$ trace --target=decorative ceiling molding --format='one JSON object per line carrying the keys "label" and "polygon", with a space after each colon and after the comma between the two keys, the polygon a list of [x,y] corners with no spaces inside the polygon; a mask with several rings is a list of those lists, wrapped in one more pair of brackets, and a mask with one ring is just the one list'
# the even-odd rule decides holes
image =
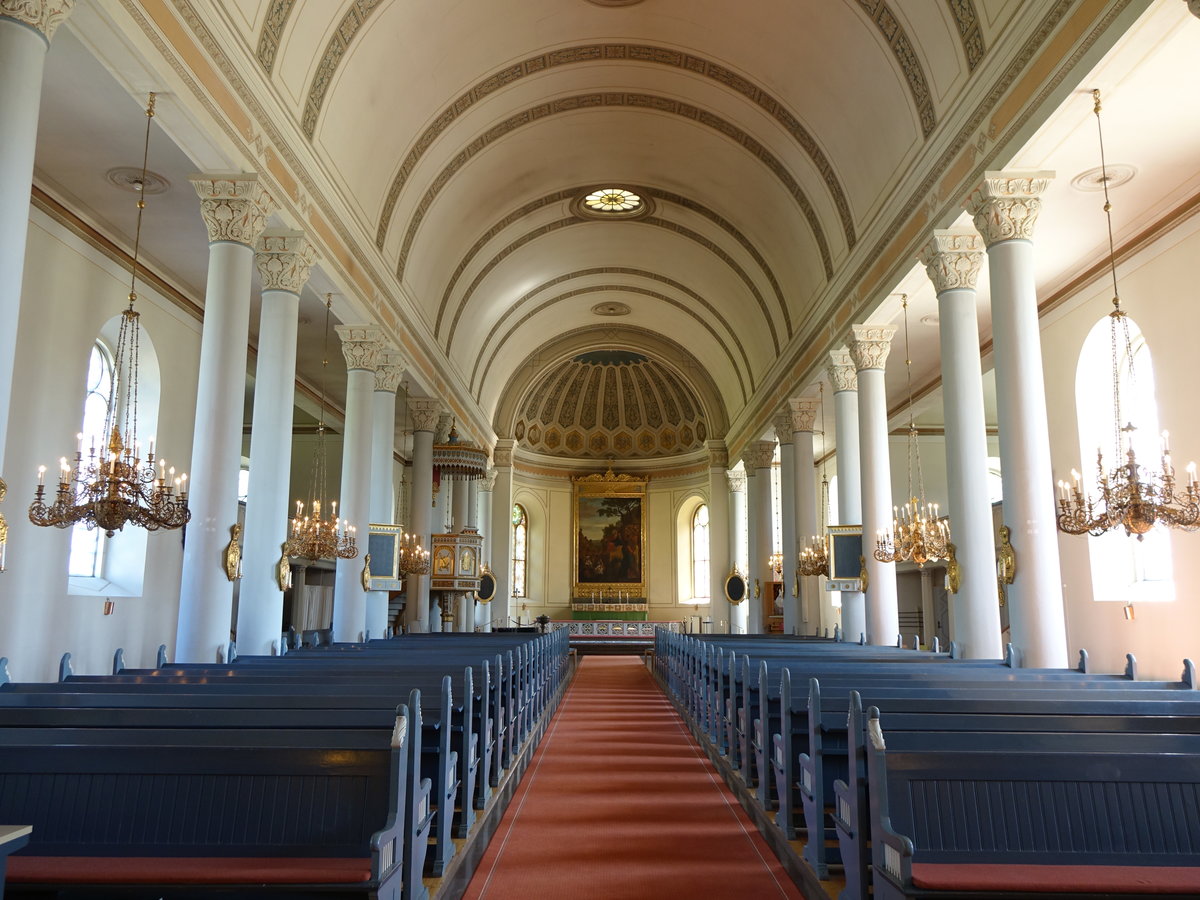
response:
{"label": "decorative ceiling molding", "polygon": [[918,113],[924,137],[928,138],[936,124],[936,116],[926,76],[913,46],[898,18],[885,0],[859,0],[860,5],[876,26],[893,53],[907,83]]}
{"label": "decorative ceiling molding", "polygon": [[271,75],[284,28],[297,0],[271,0],[271,4],[261,30],[257,46],[256,56],[266,72]]}
{"label": "decorative ceiling molding", "polygon": [[374,10],[381,4],[384,0],[354,0],[333,32],[310,83],[301,124],[302,131],[308,139],[312,140],[325,96],[343,56],[354,39]]}
{"label": "decorative ceiling molding", "polygon": [[[498,265],[515,252],[540,238],[563,229],[579,225],[596,225],[596,221],[581,219],[573,216],[543,225],[521,236],[503,248],[484,265],[458,301],[444,348],[448,358],[457,327],[475,292],[483,281]],[[738,262],[711,240],[684,226],[655,217],[638,220],[637,225],[666,229],[698,244],[720,259],[739,277],[756,300],[770,332],[775,353],[779,353],[780,345],[774,323],[761,292]]]}
{"label": "decorative ceiling molding", "polygon": [[732,123],[706,110],[674,99],[651,94],[618,91],[592,93],[559,98],[524,110],[493,126],[473,139],[453,157],[432,182],[413,213],[400,250],[396,274],[402,281],[408,257],[422,221],[439,193],[469,160],[498,140],[525,126],[555,115],[595,108],[611,109],[616,108],[638,109],[685,118],[706,126],[729,138],[758,159],[776,175],[800,208],[817,242],[827,281],[833,277],[833,261],[828,242],[815,209],[799,184],[779,159],[755,139]]}
{"label": "decorative ceiling molding", "polygon": [[[555,192],[525,204],[496,223],[477,240],[459,262],[444,291],[439,306],[434,328],[435,335],[440,332],[443,319],[450,302],[450,296],[467,267],[489,241],[512,224],[538,210],[554,204],[570,201],[579,193],[580,187]],[[655,190],[650,192],[651,198],[670,202],[704,216],[733,237],[756,262],[771,285],[783,315],[789,338],[792,332],[791,316],[779,282],[766,260],[745,235],[730,222],[711,209],[695,201],[677,194]],[[453,329],[446,344],[448,350],[453,340]]]}
{"label": "decorative ceiling molding", "polygon": [[957,27],[969,70],[973,71],[982,59],[986,51],[978,16],[974,0],[946,0],[946,4]]}
{"label": "decorative ceiling molding", "polygon": [[[593,285],[561,293],[531,309],[508,328],[498,341],[493,340],[505,321],[534,296],[557,284],[595,273],[601,270],[582,270],[538,286],[513,303],[489,332],[481,346],[485,348],[493,343],[498,348],[487,355],[482,378],[478,382],[477,398],[482,395],[482,387],[499,352],[513,337],[519,328],[537,315],[566,300],[593,293],[614,291],[649,297],[669,304],[700,324],[722,349],[731,368],[736,374],[743,403],[748,397],[745,379],[721,332],[687,304],[660,292],[637,286],[617,284]],[[691,291],[688,296],[702,303],[718,321],[725,335],[732,337],[737,346],[747,377],[752,379],[752,372],[747,354],[735,332],[728,324],[707,302]],[[476,356],[476,363],[471,376],[472,389],[475,389],[475,378],[486,355],[482,352]],[[651,272],[638,273],[643,277],[653,277]],[[671,283],[677,290],[683,286]]]}
{"label": "decorative ceiling molding", "polygon": [[592,44],[568,47],[530,57],[491,75],[477,83],[444,108],[418,138],[406,156],[388,191],[377,230],[376,246],[383,248],[399,196],[421,158],[440,134],[465,112],[492,93],[528,76],[566,65],[609,61],[646,63],[667,66],[714,80],[749,99],[777,121],[793,138],[810,158],[829,190],[842,223],[848,247],[852,248],[857,242],[853,219],[845,192],[828,158],[814,137],[780,100],[748,78],[706,58],[659,46],[638,44]]}

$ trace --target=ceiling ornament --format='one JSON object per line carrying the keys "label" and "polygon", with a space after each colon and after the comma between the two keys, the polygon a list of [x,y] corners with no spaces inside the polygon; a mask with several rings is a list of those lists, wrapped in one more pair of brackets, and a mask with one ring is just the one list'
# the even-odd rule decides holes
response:
{"label": "ceiling ornament", "polygon": [[591,312],[597,316],[614,317],[626,316],[632,313],[632,309],[628,304],[616,301],[607,301],[607,302],[596,304],[591,308]]}
{"label": "ceiling ornament", "polygon": [[[1102,448],[1097,450],[1095,482],[1090,489],[1084,486],[1079,471],[1072,470],[1073,484],[1059,481],[1057,524],[1059,530],[1069,534],[1099,536],[1107,532],[1121,530],[1141,541],[1156,525],[1191,531],[1200,528],[1200,492],[1195,463],[1187,465],[1187,487],[1179,491],[1166,432],[1162,434],[1161,453],[1158,468],[1138,462],[1137,450],[1146,446],[1137,436],[1136,411],[1127,418],[1121,395],[1122,382],[1127,390],[1136,386],[1135,355],[1131,342],[1127,312],[1122,308],[1117,285],[1116,262],[1108,181],[1102,177],[1109,252],[1109,266],[1113,287],[1113,311],[1109,313],[1112,371],[1114,468],[1106,469]],[[1102,172],[1105,167],[1104,141],[1100,123],[1101,103],[1100,90],[1093,90]],[[1090,490],[1098,491],[1094,499]]]}
{"label": "ceiling ornament", "polygon": [[[150,437],[144,458],[138,428],[140,314],[135,309],[140,243],[145,201],[139,194],[127,308],[123,311],[111,371],[111,387],[102,427],[93,436],[86,461],[84,457],[84,434],[79,434],[73,466],[60,457],[57,489],[53,502],[46,503],[44,479],[46,466],[40,466],[34,500],[28,511],[30,521],[36,526],[66,528],[83,525],[89,530],[100,528],[110,538],[127,523],[151,531],[182,528],[189,520],[187,476],[167,467],[165,460],[155,458],[154,437]],[[148,94],[142,172],[147,170],[150,137],[156,94]]]}
{"label": "ceiling ornament", "polygon": [[571,211],[582,218],[602,220],[625,220],[642,218],[652,213],[654,204],[644,189],[628,187],[610,186],[583,189],[571,205]]}
{"label": "ceiling ornament", "polygon": [[107,171],[104,177],[108,183],[122,190],[139,193],[145,196],[161,194],[170,189],[170,182],[163,176],[147,170],[144,174],[140,168],[132,167],[117,167]]}
{"label": "ceiling ornament", "polygon": [[892,50],[898,65],[903,73],[919,115],[923,135],[928,138],[936,124],[936,116],[927,80],[915,49],[897,16],[884,0],[858,0],[865,12],[869,15]]}
{"label": "ceiling ornament", "polygon": [[1137,173],[1137,168],[1129,164],[1113,163],[1105,166],[1092,168],[1080,173],[1071,179],[1070,183],[1073,188],[1086,192],[1103,192],[1106,187],[1111,190],[1124,185],[1134,178]]}
{"label": "ceiling ornament", "polygon": [[333,31],[310,84],[301,125],[306,138],[312,139],[326,92],[332,83],[334,74],[343,56],[374,10],[381,5],[382,0],[353,0],[338,25]]}
{"label": "ceiling ornament", "polygon": [[258,42],[256,56],[268,74],[272,72],[284,28],[297,0],[271,0],[271,5],[265,18]]}

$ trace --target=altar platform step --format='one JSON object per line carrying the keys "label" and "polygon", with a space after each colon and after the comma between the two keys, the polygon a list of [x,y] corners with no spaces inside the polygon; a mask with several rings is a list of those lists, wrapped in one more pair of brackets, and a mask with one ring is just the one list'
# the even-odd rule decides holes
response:
{"label": "altar platform step", "polygon": [[641,655],[654,647],[654,638],[637,635],[573,635],[569,637],[569,646],[580,655]]}

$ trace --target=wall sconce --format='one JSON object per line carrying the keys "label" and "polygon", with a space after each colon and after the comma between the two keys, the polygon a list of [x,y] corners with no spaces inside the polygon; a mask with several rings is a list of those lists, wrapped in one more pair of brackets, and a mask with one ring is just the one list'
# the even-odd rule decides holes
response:
{"label": "wall sconce", "polygon": [[103,615],[106,616],[112,615],[115,609],[115,601],[106,598],[103,605]]}
{"label": "wall sconce", "polygon": [[1132,602],[1128,602],[1123,608],[1124,619],[1132,621],[1135,620],[1136,614]]}

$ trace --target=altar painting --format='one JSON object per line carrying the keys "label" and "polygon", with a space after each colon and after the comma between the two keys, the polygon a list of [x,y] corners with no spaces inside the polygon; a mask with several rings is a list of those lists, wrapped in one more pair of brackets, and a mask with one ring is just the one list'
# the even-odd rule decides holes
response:
{"label": "altar painting", "polygon": [[577,480],[574,512],[575,536],[574,571],[575,575],[574,596],[583,599],[591,597],[608,600],[640,598],[645,597],[644,481],[639,479],[633,485],[626,482],[629,477],[609,475]]}

